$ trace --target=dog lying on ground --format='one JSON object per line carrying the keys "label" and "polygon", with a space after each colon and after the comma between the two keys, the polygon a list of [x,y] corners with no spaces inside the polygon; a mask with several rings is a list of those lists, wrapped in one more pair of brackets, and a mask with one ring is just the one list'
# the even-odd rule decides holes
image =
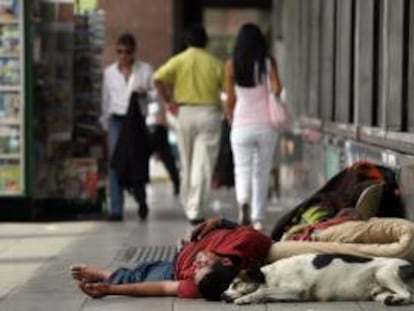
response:
{"label": "dog lying on ground", "polygon": [[305,254],[283,259],[255,270],[246,270],[241,272],[223,294],[223,299],[228,302],[234,302],[238,304],[244,304],[275,301],[297,301],[362,300],[374,300],[389,305],[401,305],[414,303],[414,264],[401,259],[378,257],[363,257],[339,254]]}

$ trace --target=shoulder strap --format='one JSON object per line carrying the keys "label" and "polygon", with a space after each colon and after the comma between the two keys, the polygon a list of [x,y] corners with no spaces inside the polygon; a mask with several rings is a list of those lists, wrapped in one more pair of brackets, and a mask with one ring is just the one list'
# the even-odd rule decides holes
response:
{"label": "shoulder strap", "polygon": [[270,59],[268,56],[265,60],[266,72],[266,85],[269,92],[273,91],[272,90],[271,77],[271,64]]}

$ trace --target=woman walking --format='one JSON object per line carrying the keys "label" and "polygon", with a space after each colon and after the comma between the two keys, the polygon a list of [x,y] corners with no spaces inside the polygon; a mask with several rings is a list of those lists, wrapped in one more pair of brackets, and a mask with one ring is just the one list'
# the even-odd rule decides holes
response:
{"label": "woman walking", "polygon": [[265,214],[270,175],[274,151],[277,139],[277,134],[271,122],[269,114],[269,92],[274,92],[278,97],[282,89],[277,70],[276,62],[269,54],[264,36],[258,27],[253,24],[244,24],[239,31],[232,57],[225,65],[225,85],[227,96],[224,109],[227,117],[232,126],[231,135],[231,144],[234,155],[236,196],[239,210],[239,222],[243,224],[252,224],[255,229],[262,230]]}

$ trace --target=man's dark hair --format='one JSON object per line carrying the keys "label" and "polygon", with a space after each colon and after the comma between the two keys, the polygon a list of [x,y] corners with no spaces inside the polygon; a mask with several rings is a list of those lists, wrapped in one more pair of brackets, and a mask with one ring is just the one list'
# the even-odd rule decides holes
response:
{"label": "man's dark hair", "polygon": [[204,48],[207,44],[208,40],[207,34],[205,29],[202,25],[196,24],[194,24],[187,29],[184,34],[184,39],[187,45],[194,47]]}
{"label": "man's dark hair", "polygon": [[197,284],[200,295],[205,299],[211,301],[217,301],[221,300],[222,293],[227,289],[233,280],[238,274],[240,270],[239,265],[225,266],[218,262],[216,262],[211,268],[210,272],[206,273],[202,279]]}
{"label": "man's dark hair", "polygon": [[117,45],[122,45],[130,48],[133,50],[137,49],[136,48],[136,41],[133,35],[129,33],[124,33],[120,35],[117,40]]}

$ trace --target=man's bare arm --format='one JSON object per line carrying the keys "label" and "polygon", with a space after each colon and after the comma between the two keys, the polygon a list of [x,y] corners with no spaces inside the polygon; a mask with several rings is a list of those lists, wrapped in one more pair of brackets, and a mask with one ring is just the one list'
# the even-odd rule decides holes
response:
{"label": "man's bare arm", "polygon": [[145,297],[164,296],[177,296],[178,290],[178,281],[157,281],[152,282],[133,283],[127,284],[117,284],[95,283],[82,283],[79,285],[82,291],[86,294],[90,296],[95,298],[99,298],[108,295],[114,295],[137,296]]}
{"label": "man's bare arm", "polygon": [[154,84],[160,97],[165,101],[167,110],[174,115],[177,115],[178,111],[178,107],[177,103],[173,102],[169,91],[169,85],[166,84],[160,80],[154,80]]}
{"label": "man's bare arm", "polygon": [[163,82],[159,80],[154,80],[154,84],[157,90],[160,97],[166,102],[170,102],[171,100],[170,95],[168,91],[167,85]]}

